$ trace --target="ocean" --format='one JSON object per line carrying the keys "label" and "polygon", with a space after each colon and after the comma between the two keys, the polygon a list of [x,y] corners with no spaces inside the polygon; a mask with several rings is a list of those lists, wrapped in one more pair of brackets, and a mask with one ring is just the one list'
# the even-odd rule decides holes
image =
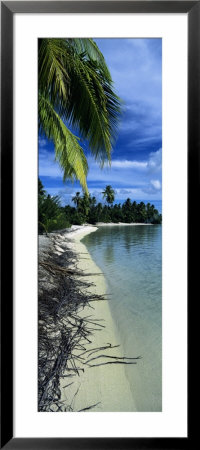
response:
{"label": "ocean", "polygon": [[162,411],[162,269],[162,225],[148,225],[126,226],[120,225],[118,226],[108,226],[100,227],[96,232],[86,235],[82,241],[90,253],[93,259],[102,271],[106,281],[110,308],[116,330],[118,341],[122,348],[123,354],[128,357],[134,357],[141,356],[136,365],[129,365],[125,366],[126,373],[136,405],[138,411]]}

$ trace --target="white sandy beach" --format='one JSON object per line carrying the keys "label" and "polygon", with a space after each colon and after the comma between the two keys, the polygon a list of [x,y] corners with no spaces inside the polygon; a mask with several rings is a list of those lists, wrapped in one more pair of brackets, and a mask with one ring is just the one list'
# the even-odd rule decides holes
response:
{"label": "white sandy beach", "polygon": [[[122,364],[111,364],[94,367],[89,367],[82,364],[80,359],[79,367],[84,368],[84,372],[79,372],[79,374],[72,378],[62,378],[60,383],[61,391],[61,400],[66,401],[69,405],[69,399],[74,411],[79,411],[92,405],[97,405],[88,411],[120,412],[137,411],[130,387],[125,372],[125,366]],[[100,327],[99,330],[95,330],[91,338],[92,343],[87,343],[87,350],[107,346],[108,343],[115,345],[120,344],[112,317],[110,312],[109,303],[106,299],[106,301],[97,301],[91,303],[92,308],[88,306],[79,312],[82,317],[90,316],[94,319],[101,320],[98,322],[106,327],[104,328]],[[77,268],[89,273],[100,273],[100,270],[91,257],[81,240],[88,233],[95,232],[97,228],[93,226],[73,226],[71,231],[58,236],[57,252],[62,253],[62,245],[70,247],[77,253],[78,259]],[[84,280],[92,282],[94,286],[90,287],[90,292],[101,294],[106,294],[106,285],[104,276],[100,274],[92,276],[84,277]],[[98,355],[108,355],[122,357],[121,346],[113,349],[107,349],[99,352]],[[108,361],[114,360],[102,357],[90,363],[99,364]],[[72,381],[71,386],[66,386]],[[94,354],[90,357],[96,356],[98,354]]]}

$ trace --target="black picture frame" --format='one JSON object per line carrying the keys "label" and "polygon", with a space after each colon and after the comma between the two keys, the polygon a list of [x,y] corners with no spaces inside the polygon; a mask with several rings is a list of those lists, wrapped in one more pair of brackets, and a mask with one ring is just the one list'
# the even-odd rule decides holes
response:
{"label": "black picture frame", "polygon": [[[188,311],[189,323],[191,323],[191,298],[193,289],[197,288],[197,281],[192,264],[193,255],[196,251],[196,240],[195,236],[198,230],[198,223],[192,220],[199,184],[200,125],[200,1],[84,1],[15,1],[1,2],[1,149],[1,278],[1,416],[1,448],[10,449],[58,449],[101,449],[105,450],[117,449],[121,450],[130,448],[139,449],[173,449],[194,448],[194,430],[191,419],[191,403],[189,397],[188,418],[188,438],[114,438],[62,438],[13,438],[13,431],[13,294],[13,195],[13,183],[12,179],[13,169],[13,16],[17,13],[135,13],[186,13],[188,17],[188,287],[188,300]],[[189,352],[189,366],[192,371],[192,359]],[[189,342],[191,350],[191,333]],[[190,393],[190,383],[187,391]],[[189,380],[191,380],[190,371],[189,372]]]}

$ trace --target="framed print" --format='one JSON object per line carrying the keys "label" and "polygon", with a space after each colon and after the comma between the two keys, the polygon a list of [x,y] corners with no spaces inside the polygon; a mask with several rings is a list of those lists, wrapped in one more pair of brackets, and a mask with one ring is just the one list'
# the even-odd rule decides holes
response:
{"label": "framed print", "polygon": [[124,1],[1,2],[1,68],[1,166],[2,248],[1,271],[2,285],[1,308],[1,446],[6,449],[41,448],[191,448],[193,435],[189,420],[191,412],[188,402],[188,324],[191,319],[191,288],[196,282],[192,261],[197,225],[193,219],[198,180],[200,69],[199,47],[200,1]]}

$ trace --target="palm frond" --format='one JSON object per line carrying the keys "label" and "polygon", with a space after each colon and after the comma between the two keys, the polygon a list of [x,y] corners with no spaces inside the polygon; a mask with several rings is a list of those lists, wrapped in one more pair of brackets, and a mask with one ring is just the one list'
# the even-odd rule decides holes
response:
{"label": "palm frond", "polygon": [[87,140],[91,151],[97,161],[103,166],[105,160],[111,160],[111,153],[121,111],[121,102],[113,89],[112,80],[104,58],[93,39],[59,39],[41,39],[39,43],[39,122],[40,130],[50,139],[54,141],[56,157],[63,170],[64,178],[79,179],[84,189],[87,190],[86,179],[88,168],[86,159],[83,150],[79,144],[78,139],[67,127],[65,123],[77,130],[80,137]]}
{"label": "palm frond", "polygon": [[[71,123],[71,125],[77,129],[83,138],[88,140],[91,152],[101,162],[108,158],[110,160],[112,145],[118,123],[118,119],[120,112],[120,102],[118,97],[113,93],[112,89],[105,80],[102,73],[99,69],[98,64],[93,61],[88,61],[78,55],[73,55],[69,64],[68,72],[72,81],[69,96],[69,101],[65,110],[61,109],[58,113],[63,113],[65,119]],[[68,55],[68,62],[70,59],[70,55]]]}
{"label": "palm frond", "polygon": [[39,116],[39,129],[41,133],[45,134],[47,138],[53,140],[55,148],[55,156],[60,165],[63,170],[63,178],[65,181],[68,177],[72,180],[78,179],[84,189],[87,193],[87,187],[86,178],[88,170],[88,164],[82,148],[78,142],[78,138],[69,130],[53,107],[49,100],[39,93],[39,100],[38,104]]}
{"label": "palm frond", "polygon": [[79,54],[84,53],[86,53],[88,58],[89,59],[98,63],[99,67],[100,66],[104,73],[104,77],[106,77],[107,81],[112,81],[112,79],[104,57],[102,53],[93,39],[89,38],[73,38],[72,40],[68,39],[77,50]]}
{"label": "palm frond", "polygon": [[39,59],[38,64],[39,78],[39,89],[49,95],[49,97],[53,103],[59,102],[59,99],[67,100],[70,81],[67,71],[66,56],[66,47],[64,39],[42,39],[39,49]]}

